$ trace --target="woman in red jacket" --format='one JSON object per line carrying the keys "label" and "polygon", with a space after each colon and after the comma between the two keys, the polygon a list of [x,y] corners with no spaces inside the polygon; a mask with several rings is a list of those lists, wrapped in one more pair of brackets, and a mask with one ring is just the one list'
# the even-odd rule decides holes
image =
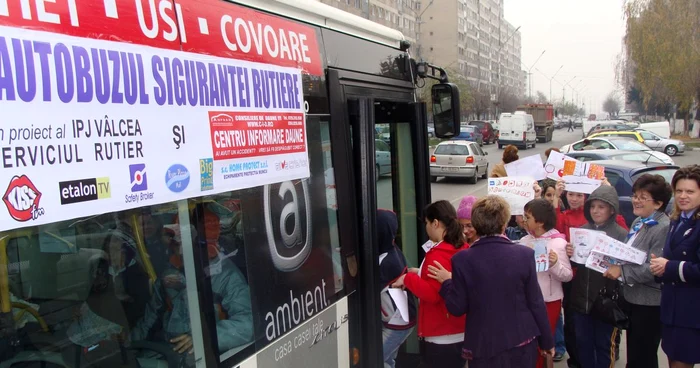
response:
{"label": "woman in red jacket", "polygon": [[408,273],[402,276],[394,283],[392,287],[404,287],[411,291],[419,299],[418,322],[418,336],[425,340],[424,351],[424,360],[428,367],[451,368],[463,368],[466,362],[462,355],[462,348],[464,337],[465,316],[455,317],[448,312],[443,299],[439,294],[441,284],[436,280],[430,278],[427,267],[436,261],[443,265],[451,272],[451,259],[454,254],[469,247],[464,242],[463,233],[454,208],[449,202],[442,200],[427,206],[424,212],[426,231],[430,240],[424,246],[426,254],[420,269],[410,269]]}

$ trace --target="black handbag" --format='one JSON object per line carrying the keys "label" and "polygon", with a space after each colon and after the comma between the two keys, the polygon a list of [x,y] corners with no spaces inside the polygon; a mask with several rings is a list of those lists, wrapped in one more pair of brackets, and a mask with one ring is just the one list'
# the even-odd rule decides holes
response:
{"label": "black handbag", "polygon": [[593,304],[591,311],[591,316],[601,321],[614,326],[619,329],[624,330],[628,329],[629,325],[629,318],[626,312],[626,303],[622,297],[619,285],[616,285],[611,291],[604,287],[600,290],[598,295]]}

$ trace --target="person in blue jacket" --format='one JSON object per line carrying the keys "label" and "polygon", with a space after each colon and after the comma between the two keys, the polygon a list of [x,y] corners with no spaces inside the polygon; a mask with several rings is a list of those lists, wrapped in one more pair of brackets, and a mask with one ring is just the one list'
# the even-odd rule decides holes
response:
{"label": "person in blue jacket", "polygon": [[[206,210],[204,215],[206,240],[210,266],[207,271],[216,303],[213,307],[217,318],[216,329],[219,350],[220,354],[253,341],[253,323],[249,288],[243,275],[229,259],[222,257],[218,249],[218,239],[220,231],[219,218],[212,212]],[[181,225],[165,226],[174,233],[173,239],[174,249],[168,267],[154,285],[152,298],[147,305],[143,318],[139,320],[132,330],[131,337],[132,341],[146,340],[159,319],[162,323],[165,342],[171,344],[174,351],[180,354],[192,354],[193,348],[186,287],[187,282],[183,268],[181,252],[181,239],[178,231]]]}
{"label": "person in blue jacket", "polygon": [[678,170],[671,181],[675,199],[674,211],[671,217],[672,221],[663,251],[663,256],[652,255],[650,265],[651,270],[661,284],[661,299],[662,347],[668,358],[670,368],[690,368],[700,362],[700,316],[697,307],[700,303],[700,225],[700,169],[700,165],[691,165]]}

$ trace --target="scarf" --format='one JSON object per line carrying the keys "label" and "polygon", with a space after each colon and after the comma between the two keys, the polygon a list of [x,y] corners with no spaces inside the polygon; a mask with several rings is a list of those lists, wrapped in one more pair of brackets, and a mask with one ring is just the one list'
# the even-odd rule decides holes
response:
{"label": "scarf", "polygon": [[637,222],[633,225],[628,234],[627,237],[628,240],[634,236],[641,228],[643,225],[652,226],[656,225],[659,223],[654,219],[654,215],[651,216],[646,218],[642,218]]}

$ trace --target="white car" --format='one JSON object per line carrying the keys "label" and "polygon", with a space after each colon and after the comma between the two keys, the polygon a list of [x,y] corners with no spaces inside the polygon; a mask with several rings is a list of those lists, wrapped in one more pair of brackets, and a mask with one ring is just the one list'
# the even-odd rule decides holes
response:
{"label": "white car", "polygon": [[562,153],[567,153],[575,151],[579,151],[593,149],[613,149],[631,151],[641,151],[648,152],[660,161],[666,164],[676,165],[671,157],[661,152],[656,151],[644,144],[632,139],[619,137],[608,137],[606,138],[588,138],[580,140],[569,145],[562,146],[560,149]]}
{"label": "white car", "polygon": [[476,143],[471,141],[454,140],[450,141],[444,141],[437,145],[430,159],[430,174],[432,182],[436,182],[438,177],[458,177],[469,178],[472,184],[476,184],[479,176],[485,179],[488,175],[488,161],[485,157],[489,154],[483,151],[481,147]]}

